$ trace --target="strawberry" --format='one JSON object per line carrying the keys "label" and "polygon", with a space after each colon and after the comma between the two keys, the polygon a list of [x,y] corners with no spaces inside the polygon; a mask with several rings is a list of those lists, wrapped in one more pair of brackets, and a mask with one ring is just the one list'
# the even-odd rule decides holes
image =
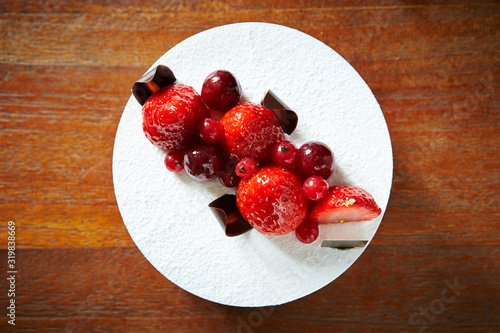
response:
{"label": "strawberry", "polygon": [[346,185],[342,186],[335,186],[330,189],[326,197],[315,204],[310,213],[309,217],[311,220],[321,224],[333,223],[354,222],[370,220],[375,218],[380,215],[381,210],[376,203],[372,195],[358,187]]}
{"label": "strawberry", "polygon": [[282,235],[290,232],[294,230],[304,221],[307,216],[307,208],[308,202],[302,190],[302,183],[300,178],[291,171],[275,166],[268,166],[259,170],[250,178],[241,180],[237,190],[236,201],[239,210],[243,217],[258,231],[264,234],[273,235]]}
{"label": "strawberry", "polygon": [[271,151],[274,145],[284,139],[284,133],[276,116],[269,110],[259,104],[247,102],[239,104],[231,109],[224,115],[220,121],[224,128],[225,132],[220,143],[228,158],[235,160],[240,160],[247,157],[253,158],[260,163],[270,161]]}
{"label": "strawberry", "polygon": [[169,150],[183,150],[192,141],[196,134],[198,123],[209,116],[208,110],[201,99],[200,95],[191,87],[183,84],[172,84],[162,88],[151,95],[146,101],[142,109],[143,123],[143,130],[146,136],[153,144],[162,149]]}

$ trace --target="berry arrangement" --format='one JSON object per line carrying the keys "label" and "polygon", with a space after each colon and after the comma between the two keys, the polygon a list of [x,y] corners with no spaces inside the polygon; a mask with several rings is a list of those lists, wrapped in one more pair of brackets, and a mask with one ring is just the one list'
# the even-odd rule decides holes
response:
{"label": "berry arrangement", "polygon": [[[184,171],[192,178],[200,182],[217,178],[223,186],[236,188],[236,196],[225,195],[209,205],[218,209],[226,227],[244,223],[241,232],[254,228],[260,233],[277,236],[295,232],[297,239],[303,243],[313,243],[319,236],[319,224],[365,221],[377,217],[381,212],[373,197],[363,189],[349,185],[337,186],[328,182],[335,168],[334,154],[328,146],[318,141],[310,141],[298,147],[285,136],[295,129],[297,120],[295,112],[289,110],[274,95],[266,96],[261,104],[250,102],[240,102],[242,94],[241,85],[233,74],[225,70],[211,72],[204,81],[200,95],[192,87],[177,83],[174,74],[165,66],[159,66],[134,83],[132,88],[135,97],[142,105],[142,125],[144,133],[151,143],[166,152],[164,162],[167,169],[172,172]],[[231,231],[231,237],[241,233]]]}

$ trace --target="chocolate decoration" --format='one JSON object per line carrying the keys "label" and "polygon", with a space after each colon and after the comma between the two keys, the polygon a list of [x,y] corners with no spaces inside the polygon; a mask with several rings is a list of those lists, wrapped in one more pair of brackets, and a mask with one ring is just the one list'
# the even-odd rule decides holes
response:
{"label": "chocolate decoration", "polygon": [[175,82],[176,79],[171,69],[164,65],[159,65],[143,75],[140,79],[133,83],[132,87],[132,91],[134,96],[141,105],[144,105],[148,97],[152,95],[156,91],[165,86],[167,86]]}
{"label": "chocolate decoration", "polygon": [[288,106],[283,102],[270,90],[268,90],[261,103],[265,107],[274,113],[278,119],[283,130],[287,134],[291,134],[295,129],[297,125],[298,121],[298,116],[294,111],[290,110]]}
{"label": "chocolate decoration", "polygon": [[321,247],[325,247],[336,248],[341,250],[352,249],[350,248],[361,247],[365,247],[368,242],[367,240],[328,240],[326,239],[322,241]]}
{"label": "chocolate decoration", "polygon": [[236,202],[236,196],[231,194],[226,194],[211,202],[209,205],[213,213],[225,231],[225,234],[230,237],[240,235],[252,229],[253,228],[241,215],[237,207]]}

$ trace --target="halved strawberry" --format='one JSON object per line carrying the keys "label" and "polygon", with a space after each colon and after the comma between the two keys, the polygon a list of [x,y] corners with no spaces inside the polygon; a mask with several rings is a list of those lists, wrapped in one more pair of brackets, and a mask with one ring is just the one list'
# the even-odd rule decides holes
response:
{"label": "halved strawberry", "polygon": [[353,186],[345,185],[343,186],[336,186],[332,187],[326,197],[315,204],[310,213],[309,218],[314,221],[321,224],[335,223],[354,222],[364,221],[373,219],[380,215],[381,209],[376,203],[372,195],[363,189]]}

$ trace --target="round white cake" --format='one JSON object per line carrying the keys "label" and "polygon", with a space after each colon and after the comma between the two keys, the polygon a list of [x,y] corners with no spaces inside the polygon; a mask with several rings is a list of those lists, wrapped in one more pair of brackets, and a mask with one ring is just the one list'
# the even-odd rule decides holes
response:
{"label": "round white cake", "polygon": [[172,282],[189,292],[210,301],[235,306],[266,306],[282,304],[305,296],[329,284],[350,267],[367,247],[342,250],[320,246],[322,239],[372,239],[383,217],[390,195],[393,168],[391,142],[383,114],[369,87],[347,61],[326,45],[311,36],[290,28],[266,23],[240,23],[213,28],[190,37],[166,52],[151,68],[163,64],[172,69],[179,83],[190,85],[200,92],[204,78],[214,70],[225,69],[233,73],[241,84],[244,100],[260,103],[267,90],[271,90],[299,116],[297,128],[289,137],[298,147],[308,141],[322,141],[334,151],[336,167],[333,182],[362,187],[372,194],[383,213],[372,221],[320,225],[320,237],[312,245],[298,242],[293,232],[283,236],[267,236],[252,230],[240,236],[228,237],[208,207],[209,203],[226,193],[235,193],[235,189],[222,186],[217,179],[206,182],[196,182],[184,172],[172,173],[166,169],[164,163],[165,152],[152,145],[142,131],[141,105],[131,96],[121,117],[116,136],[113,155],[113,178],[117,203],[125,225],[138,248],[157,270]]}

